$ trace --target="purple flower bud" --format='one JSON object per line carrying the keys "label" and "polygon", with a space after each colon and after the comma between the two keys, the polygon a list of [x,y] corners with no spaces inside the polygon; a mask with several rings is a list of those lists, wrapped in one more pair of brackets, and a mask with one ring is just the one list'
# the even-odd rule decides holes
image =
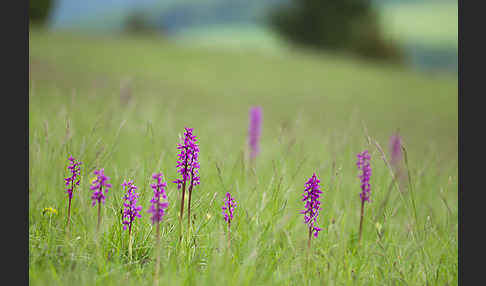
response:
{"label": "purple flower bud", "polygon": [[258,154],[260,150],[259,145],[259,141],[261,133],[262,115],[262,107],[253,107],[250,109],[249,116],[250,120],[249,125],[248,138],[248,142],[250,149],[250,158],[253,160]]}
{"label": "purple flower bud", "polygon": [[192,134],[193,130],[192,128],[185,128],[185,130],[183,142],[179,143],[177,149],[181,150],[178,155],[178,159],[176,168],[178,168],[177,172],[181,175],[181,179],[178,179],[172,182],[176,183],[179,189],[181,189],[182,185],[190,179],[191,188],[196,185],[200,185],[200,177],[198,176],[199,166],[200,168],[198,157],[199,152],[199,148],[196,137]]}
{"label": "purple flower bud", "polygon": [[151,202],[151,206],[147,212],[152,214],[151,220],[153,224],[157,223],[162,221],[162,219],[165,214],[165,209],[168,208],[168,202],[162,202],[160,198],[167,199],[165,187],[167,186],[167,182],[162,182],[163,173],[156,173],[151,176],[156,182],[155,184],[151,184],[151,188],[154,190],[154,195],[150,202]]}
{"label": "purple flower bud", "polygon": [[320,181],[317,177],[315,172],[310,179],[305,183],[305,188],[302,201],[305,201],[305,209],[299,213],[304,214],[304,221],[308,226],[310,232],[313,232],[315,237],[317,237],[318,233],[321,229],[315,225],[318,215],[319,215],[320,203],[319,199],[322,192],[319,185]]}
{"label": "purple flower bud", "polygon": [[372,170],[371,171],[370,161],[371,157],[367,150],[366,150],[357,155],[358,159],[357,162],[357,166],[362,172],[362,173],[359,177],[361,181],[361,186],[362,192],[360,193],[360,197],[362,201],[362,202],[369,201],[370,201],[370,195],[371,187],[369,183],[370,178]]}
{"label": "purple flower bud", "polygon": [[71,174],[72,175],[64,179],[65,183],[65,184],[68,188],[65,193],[68,193],[69,199],[72,199],[74,188],[77,184],[78,186],[80,182],[80,168],[79,166],[83,163],[79,162],[76,162],[76,158],[75,160],[71,155],[68,159],[70,162],[68,169]]}
{"label": "purple flower bud", "polygon": [[[107,182],[110,178],[104,175],[104,168],[100,168],[102,169],[96,170],[94,171],[94,175],[96,175],[95,179],[89,189],[93,191],[93,193],[91,198],[92,200],[92,206],[96,205],[96,201],[98,204],[102,202],[104,205],[105,199],[105,194],[109,191],[107,190],[113,186]],[[103,191],[103,187],[105,187],[104,189]]]}
{"label": "purple flower bud", "polygon": [[228,192],[227,191],[224,203],[222,207],[222,213],[224,218],[227,223],[228,221],[228,225],[230,225],[231,221],[233,218],[234,211],[237,205],[234,199],[235,198],[232,198],[230,193]]}
{"label": "purple flower bud", "polygon": [[140,212],[143,206],[136,206],[139,194],[135,192],[137,188],[132,181],[126,182],[125,179],[122,185],[125,191],[126,188],[126,193],[124,197],[123,196],[124,202],[123,204],[124,208],[123,215],[123,219],[124,231],[128,227],[130,233],[131,231],[132,224],[136,216],[137,217],[141,217]]}

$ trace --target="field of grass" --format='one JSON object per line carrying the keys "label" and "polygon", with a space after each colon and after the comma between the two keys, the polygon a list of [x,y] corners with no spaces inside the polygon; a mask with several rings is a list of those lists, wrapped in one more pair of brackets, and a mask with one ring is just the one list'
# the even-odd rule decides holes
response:
{"label": "field of grass", "polygon": [[[154,268],[154,232],[147,213],[151,196],[151,173],[163,171],[168,187],[169,210],[162,223],[160,285],[456,285],[458,280],[457,131],[457,79],[446,75],[413,73],[405,69],[344,58],[293,51],[278,54],[186,46],[153,38],[117,36],[89,36],[58,34],[32,29],[30,33],[29,110],[29,280],[31,285],[152,285]],[[192,127],[200,143],[201,184],[193,191],[192,212],[195,221],[189,234],[185,222],[183,240],[179,243],[178,214],[181,195],[172,181],[176,179],[177,144],[185,126]],[[323,191],[318,225],[323,229],[307,251],[307,231],[301,213],[304,184],[314,171],[320,179]],[[130,177],[139,188],[143,217],[135,221],[133,259],[128,259],[128,233],[122,229],[120,214],[123,194],[121,183]],[[383,149],[388,160],[388,137],[399,128],[409,160],[401,165],[411,178],[398,184],[404,192],[399,192],[375,142]],[[360,209],[360,187],[355,154],[366,149],[372,154],[371,203],[366,205],[362,244],[357,243]],[[95,237],[97,209],[91,206],[89,184],[95,168],[103,168],[112,185],[102,209],[101,235]],[[260,153],[253,168],[246,160],[249,106],[263,106],[263,123]],[[70,154],[83,162],[81,183],[73,197],[71,233],[65,234],[67,203],[63,178],[68,176],[67,165]],[[233,223],[231,247],[227,249],[225,224],[221,212],[224,195],[229,190],[238,203]],[[42,215],[45,206],[57,209],[58,215]],[[381,209],[391,185],[389,202]]]}
{"label": "field of grass", "polygon": [[232,49],[257,50],[272,53],[281,53],[288,47],[288,43],[283,40],[276,32],[266,27],[255,25],[245,25],[240,24],[236,25],[216,25],[190,28],[179,32],[174,38],[178,42],[182,44],[196,45],[202,47],[223,47],[226,49]]}

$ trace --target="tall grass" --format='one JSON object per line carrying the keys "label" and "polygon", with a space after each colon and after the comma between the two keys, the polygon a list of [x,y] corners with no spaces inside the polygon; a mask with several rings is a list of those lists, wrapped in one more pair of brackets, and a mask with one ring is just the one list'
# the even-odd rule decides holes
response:
{"label": "tall grass", "polygon": [[[163,172],[168,183],[176,177],[177,145],[180,130],[186,125],[195,128],[200,144],[201,183],[192,195],[193,229],[179,240],[178,217],[180,194],[175,184],[168,184],[167,193],[170,204],[160,230],[160,283],[171,285],[435,285],[457,284],[457,117],[454,84],[444,79],[427,79],[402,71],[385,72],[379,68],[351,62],[307,61],[306,57],[278,59],[246,54],[235,77],[228,78],[225,61],[241,60],[238,54],[224,54],[210,66],[204,65],[213,52],[177,50],[166,44],[132,43],[129,39],[109,40],[84,46],[77,54],[76,44],[85,45],[84,41],[48,35],[42,38],[33,33],[31,47],[31,70],[29,100],[29,281],[33,285],[152,285],[155,232],[146,213],[151,195],[150,176],[155,171]],[[319,225],[323,229],[314,241],[310,260],[306,254],[307,231],[301,215],[301,196],[308,173],[319,173],[322,189]],[[387,196],[393,177],[374,141],[385,147],[389,136],[399,126],[407,153],[410,191],[401,192],[394,187]],[[372,158],[372,202],[367,205],[361,244],[357,243],[360,205],[358,173],[355,164],[356,153],[368,147]],[[123,179],[132,178],[139,188],[142,217],[134,224],[132,259],[128,255],[128,235],[122,224]],[[245,160],[248,106],[260,104],[265,113],[261,139],[261,151],[252,169]],[[103,218],[99,238],[95,240],[97,210],[91,206],[89,184],[94,168],[103,168],[113,185],[101,210]],[[64,229],[67,209],[63,180],[69,154],[82,161],[81,182],[72,200],[70,236],[66,237]],[[231,227],[231,251],[227,251],[226,225],[221,214],[222,199],[228,190],[239,201]],[[119,81],[123,74],[134,75],[133,96],[127,104],[120,99]],[[268,74],[267,81],[246,85],[253,76],[250,64],[257,74],[268,68],[264,61],[271,61],[281,72],[279,76]],[[157,59],[159,64],[147,63],[147,70],[130,59],[129,46],[146,51],[144,57]],[[183,68],[175,61],[164,64],[160,57],[178,56],[181,65],[191,56],[195,66]],[[44,207],[55,207],[59,214],[50,216],[41,215]],[[87,55],[98,63],[98,73],[94,73]],[[299,76],[299,70],[312,70],[308,79]],[[222,84],[216,87],[210,78],[220,75]],[[326,77],[330,66],[336,66],[333,78]],[[99,49],[115,51],[101,57]],[[56,72],[45,74],[46,64]],[[122,64],[117,60],[125,57],[127,61]],[[360,89],[360,95],[349,95]]]}

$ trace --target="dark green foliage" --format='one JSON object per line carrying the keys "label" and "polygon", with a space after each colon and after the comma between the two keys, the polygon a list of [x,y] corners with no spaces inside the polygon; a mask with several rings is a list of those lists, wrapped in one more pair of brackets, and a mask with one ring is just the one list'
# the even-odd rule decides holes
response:
{"label": "dark green foliage", "polygon": [[135,10],[128,15],[125,20],[124,27],[123,26],[124,31],[130,34],[142,34],[153,33],[157,30],[156,29],[149,20],[148,15],[144,12],[139,10]]}
{"label": "dark green foliage", "polygon": [[291,0],[290,5],[283,6],[271,12],[270,17],[270,24],[287,39],[296,44],[318,49],[351,51],[361,56],[374,58],[395,59],[400,59],[402,54],[394,44],[384,39],[378,20],[378,16],[374,11],[371,1],[367,0]]}
{"label": "dark green foliage", "polygon": [[352,30],[351,40],[349,44],[349,50],[360,56],[380,60],[386,60],[399,63],[403,63],[405,59],[403,50],[399,47],[397,43],[383,36],[382,26],[377,22],[378,16],[372,16],[362,22],[357,22]]}
{"label": "dark green foliage", "polygon": [[52,9],[54,2],[53,0],[30,0],[29,3],[29,19],[31,23],[44,25],[48,18],[49,14]]}

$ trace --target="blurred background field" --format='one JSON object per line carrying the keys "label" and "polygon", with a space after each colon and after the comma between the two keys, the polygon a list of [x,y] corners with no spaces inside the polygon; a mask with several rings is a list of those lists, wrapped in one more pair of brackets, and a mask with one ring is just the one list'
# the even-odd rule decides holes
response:
{"label": "blurred background field", "polygon": [[[38,285],[73,284],[86,285],[150,285],[151,229],[146,216],[137,226],[137,264],[127,264],[123,234],[117,226],[117,214],[122,195],[119,186],[125,177],[134,178],[141,191],[144,210],[148,207],[150,175],[158,170],[163,172],[169,185],[169,199],[175,207],[180,199],[177,190],[170,182],[176,177],[176,146],[185,126],[193,127],[201,145],[201,186],[194,192],[198,250],[188,242],[182,251],[176,245],[177,207],[170,208],[164,226],[163,275],[171,285],[220,285],[232,282],[236,285],[296,285],[308,278],[308,284],[348,285],[371,280],[383,285],[457,285],[457,161],[458,134],[457,89],[457,3],[450,1],[376,1],[385,36],[395,41],[406,53],[406,62],[402,64],[363,58],[347,52],[310,49],[291,45],[265,23],[266,10],[281,1],[237,1],[224,7],[228,1],[57,1],[44,24],[32,22],[29,34],[29,265],[30,283]],[[409,206],[410,192],[406,191],[404,200],[394,188],[388,206],[396,215],[384,223],[379,206],[384,201],[390,181],[390,174],[374,141],[367,141],[370,135],[388,154],[388,138],[398,130],[403,137],[416,196],[419,225],[414,224]],[[311,276],[299,267],[304,265],[304,256],[298,253],[305,241],[303,220],[297,213],[302,207],[300,199],[304,183],[316,171],[324,185],[323,204],[319,222],[325,229],[316,242],[318,249]],[[107,196],[102,249],[111,258],[95,257],[91,237],[95,213],[89,204],[88,183],[94,168],[103,167],[115,186]],[[358,255],[351,250],[359,218],[359,186],[356,167],[356,154],[366,148],[372,153],[372,203],[367,206],[369,217],[364,230],[364,252]],[[63,188],[67,159],[70,154],[83,161],[83,184],[75,196],[73,223],[76,227],[71,240],[66,241],[63,232],[66,198]],[[228,189],[237,200],[240,208],[235,226],[235,252],[231,264],[217,254],[223,231],[220,215],[221,200]],[[263,106],[262,150],[253,175],[245,160],[249,107]],[[142,9],[146,18],[127,32],[126,23],[136,9]],[[40,211],[50,205],[60,212],[52,228]],[[385,249],[376,243],[375,222],[385,225],[387,235],[381,242]]]}
{"label": "blurred background field", "polygon": [[132,90],[129,98],[141,105],[155,100],[161,108],[176,104],[184,113],[197,108],[201,115],[222,116],[239,111],[241,121],[245,119],[247,109],[252,104],[268,106],[269,112],[279,114],[281,120],[312,115],[322,120],[321,128],[339,128],[353,120],[360,125],[363,121],[371,128],[386,135],[398,128],[404,133],[414,146],[447,148],[448,152],[457,152],[457,80],[448,75],[432,75],[416,73],[404,69],[323,55],[292,52],[276,54],[218,49],[196,48],[181,44],[170,43],[160,39],[117,36],[76,36],[33,31],[30,38],[30,86],[32,101],[37,100],[32,95],[42,95],[41,99],[47,98],[64,100],[75,94],[79,100],[100,97],[118,98],[123,96],[123,84]]}
{"label": "blurred background field", "polygon": [[[122,30],[128,18],[139,13],[148,25],[175,38],[189,39],[194,43],[236,46],[279,49],[285,48],[285,44],[275,31],[268,27],[268,13],[277,7],[293,2],[289,0],[257,1],[234,1],[214,0],[196,1],[192,0],[178,1],[160,1],[154,0],[136,1],[132,0],[99,2],[95,1],[82,1],[59,0],[53,4],[48,22],[49,26],[55,29],[81,29],[102,32],[110,32]],[[397,40],[404,48],[412,66],[427,70],[445,69],[457,73],[458,1],[446,0],[442,1],[432,0],[425,1],[403,0],[377,0],[371,2],[379,14],[380,21],[387,36]]]}

